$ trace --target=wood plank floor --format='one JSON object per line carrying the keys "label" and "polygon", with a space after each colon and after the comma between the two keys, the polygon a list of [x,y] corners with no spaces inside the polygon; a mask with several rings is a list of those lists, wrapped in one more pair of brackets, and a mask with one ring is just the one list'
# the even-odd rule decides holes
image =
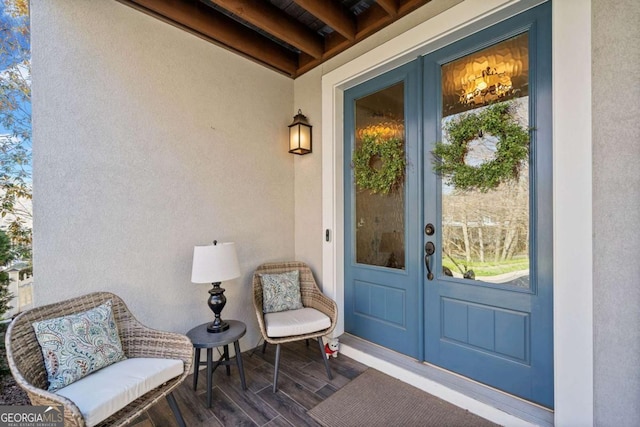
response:
{"label": "wood plank floor", "polygon": [[[334,380],[329,380],[321,359],[317,342],[311,341],[309,347],[302,341],[283,344],[280,362],[279,388],[276,394],[271,391],[274,370],[275,346],[268,346],[266,353],[262,355],[261,348],[243,352],[243,362],[248,391],[242,390],[239,376],[234,364],[231,368],[231,376],[227,376],[224,367],[220,367],[214,372],[212,407],[208,409],[206,399],[206,370],[200,372],[197,390],[193,391],[193,379],[191,375],[174,393],[188,427],[203,426],[319,426],[314,420],[307,415],[307,411],[315,406],[363,372],[368,367],[343,355],[329,360]],[[147,412],[132,423],[130,427],[168,427],[177,425],[166,400],[162,400]]]}

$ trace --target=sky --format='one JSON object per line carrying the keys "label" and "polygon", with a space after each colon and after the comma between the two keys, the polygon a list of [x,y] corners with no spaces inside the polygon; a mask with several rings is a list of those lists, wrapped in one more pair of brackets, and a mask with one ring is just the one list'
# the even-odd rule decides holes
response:
{"label": "sky", "polygon": [[[4,0],[0,0],[0,26],[3,32],[8,30],[11,31],[17,25],[20,23],[20,19],[29,19],[26,17],[16,19],[10,16],[8,12],[7,7]],[[14,58],[10,55],[3,54],[0,58],[0,69],[5,69],[6,67]],[[12,31],[12,32],[17,38],[22,45],[28,48],[29,46],[29,38]]]}
{"label": "sky", "polygon": [[[24,20],[29,17],[15,18],[11,17],[7,9],[7,5],[5,0],[0,0],[0,29],[1,33],[0,41],[3,45],[0,50],[0,82],[6,77],[6,72],[7,68],[14,64],[19,56],[10,51],[9,44],[5,42],[8,39],[16,39],[24,48],[29,49],[29,45],[30,41],[28,35],[21,34],[14,29]],[[12,130],[5,128],[0,122],[0,135],[10,135]],[[30,116],[31,110],[30,102],[22,104],[22,109],[26,111]],[[28,70],[24,67],[20,67],[20,71],[29,79]],[[31,169],[30,164],[27,168],[30,173]]]}

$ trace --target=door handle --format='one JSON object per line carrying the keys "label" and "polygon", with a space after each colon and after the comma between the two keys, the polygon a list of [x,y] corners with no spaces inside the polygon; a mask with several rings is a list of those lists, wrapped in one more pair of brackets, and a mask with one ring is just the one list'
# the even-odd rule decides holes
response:
{"label": "door handle", "polygon": [[427,279],[429,280],[433,280],[434,276],[432,272],[431,265],[431,257],[435,252],[435,245],[430,241],[428,241],[425,245],[425,257],[424,257],[426,269],[427,269]]}

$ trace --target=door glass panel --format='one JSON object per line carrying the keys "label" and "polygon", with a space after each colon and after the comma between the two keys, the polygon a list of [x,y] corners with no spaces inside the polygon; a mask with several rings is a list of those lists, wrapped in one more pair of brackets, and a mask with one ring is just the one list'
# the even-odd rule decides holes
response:
{"label": "door glass panel", "polygon": [[[528,148],[529,100],[528,34],[525,33],[446,64],[442,66],[442,143],[460,149],[444,160],[454,166],[455,172],[442,171],[442,262],[444,275],[498,284],[529,288],[530,243],[529,196],[529,152]],[[482,114],[504,103],[509,105],[507,113],[499,115],[498,125],[491,128],[489,114]],[[520,131],[519,156],[509,138]],[[515,156],[521,160],[511,162],[509,167],[496,172],[497,167]],[[521,130],[515,131],[508,127],[509,117],[513,118],[513,124]],[[478,117],[475,123],[470,117]]]}
{"label": "door glass panel", "polygon": [[[405,142],[404,121],[404,83],[401,82],[355,101],[355,148],[354,157],[360,153],[375,153],[367,156],[365,169],[361,166],[355,170],[355,247],[356,263],[400,269],[405,269],[405,206],[404,177],[404,166],[389,179],[386,175],[389,171],[388,149],[380,153],[375,147],[392,144],[391,151],[395,151],[404,159]],[[359,180],[359,171],[365,170],[366,178]],[[376,185],[380,180],[391,185]]]}

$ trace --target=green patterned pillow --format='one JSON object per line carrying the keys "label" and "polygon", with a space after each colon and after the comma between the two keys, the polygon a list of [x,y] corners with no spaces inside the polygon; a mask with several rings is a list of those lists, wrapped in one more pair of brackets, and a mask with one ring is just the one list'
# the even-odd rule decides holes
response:
{"label": "green patterned pillow", "polygon": [[263,312],[268,313],[299,309],[303,308],[300,291],[299,278],[299,270],[292,271],[279,274],[260,274],[263,291]]}
{"label": "green patterned pillow", "polygon": [[112,302],[110,300],[92,309],[84,312],[37,322],[32,324],[42,351],[49,382],[48,391],[55,391],[72,383],[97,370],[119,361],[125,359],[112,311]]}

